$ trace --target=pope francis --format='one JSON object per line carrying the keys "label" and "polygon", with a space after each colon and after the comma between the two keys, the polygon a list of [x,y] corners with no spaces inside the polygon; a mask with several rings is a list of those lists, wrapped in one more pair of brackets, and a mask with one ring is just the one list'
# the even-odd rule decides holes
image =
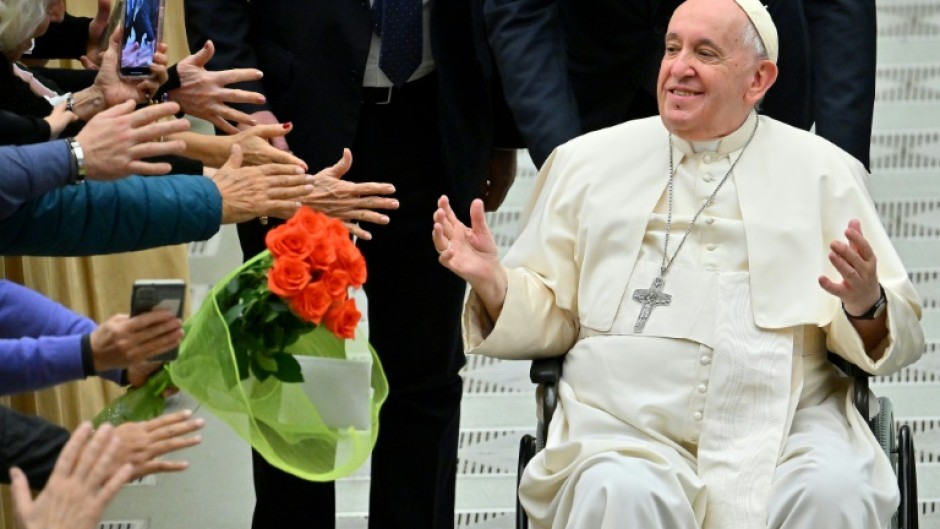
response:
{"label": "pope francis", "polygon": [[479,201],[470,206],[471,227],[462,225],[443,196],[434,217],[433,239],[442,263],[473,287],[463,314],[467,352],[514,359],[565,355],[559,407],[550,425],[545,449],[530,462],[521,479],[519,495],[534,528],[581,529],[637,527],[645,529],[884,528],[898,504],[898,489],[889,462],[851,402],[850,384],[825,358],[828,349],[873,374],[889,374],[916,360],[924,349],[919,300],[872,204],[862,164],[825,140],[760,115],[754,109],[776,79],[777,33],[759,0],[687,0],[670,20],[658,83],[659,117],[635,121],[582,136],[558,148],[544,165],[521,234],[501,265]]}

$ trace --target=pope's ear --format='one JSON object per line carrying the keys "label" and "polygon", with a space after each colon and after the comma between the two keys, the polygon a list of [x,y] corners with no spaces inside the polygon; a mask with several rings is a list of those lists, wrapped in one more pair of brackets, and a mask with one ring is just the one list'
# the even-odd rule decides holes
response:
{"label": "pope's ear", "polygon": [[770,60],[764,59],[759,62],[758,67],[754,74],[746,95],[748,100],[755,104],[761,100],[777,79],[778,73],[778,69],[776,64]]}

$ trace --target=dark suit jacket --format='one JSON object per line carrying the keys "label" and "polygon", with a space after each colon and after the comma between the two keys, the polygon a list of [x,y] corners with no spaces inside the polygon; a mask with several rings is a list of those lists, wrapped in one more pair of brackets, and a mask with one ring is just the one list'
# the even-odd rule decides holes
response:
{"label": "dark suit jacket", "polygon": [[[187,0],[186,5],[187,28],[191,49],[199,49],[208,38],[213,40],[217,51],[208,68],[259,67],[265,74],[260,82],[246,83],[246,87],[266,94],[268,107],[281,122],[291,121],[295,127],[287,139],[293,151],[314,169],[334,164],[344,148],[353,145],[360,107],[362,83],[372,32],[368,0],[270,0],[249,2],[245,0]],[[466,211],[471,198],[478,194],[490,148],[496,142],[500,95],[496,75],[484,41],[478,3],[473,0],[435,0],[431,11],[430,34],[439,87],[439,110],[444,162],[452,186],[456,211]]]}
{"label": "dark suit jacket", "polygon": [[[669,18],[680,0],[483,0],[488,36],[501,73],[506,96],[520,130],[536,163],[540,165],[554,148],[577,135],[645,115],[655,115],[655,83],[662,54],[662,45]],[[813,81],[807,13],[816,13],[811,20],[828,17],[830,21],[856,21],[864,6],[841,12],[823,4],[850,4],[853,0],[769,0],[768,8],[780,34],[780,76],[763,103],[763,113],[805,130],[813,123],[812,85]],[[832,85],[839,72],[855,68],[848,65],[868,61],[867,57],[849,58],[851,50],[866,50],[866,38],[875,39],[867,30],[825,32],[829,38],[825,46],[820,35],[815,39],[816,83]],[[825,131],[837,128],[867,145],[868,133],[850,130],[832,115],[856,114],[858,106],[873,105],[873,90],[870,99],[851,95],[829,96],[826,102],[816,105],[819,131],[858,157],[857,153]],[[853,81],[842,81],[839,94],[856,94],[859,89],[844,85],[867,82],[866,73],[852,74]],[[817,92],[830,93],[832,88],[818,87]],[[836,48],[846,51],[836,54],[840,63],[832,56]],[[836,104],[836,96],[844,101]]]}

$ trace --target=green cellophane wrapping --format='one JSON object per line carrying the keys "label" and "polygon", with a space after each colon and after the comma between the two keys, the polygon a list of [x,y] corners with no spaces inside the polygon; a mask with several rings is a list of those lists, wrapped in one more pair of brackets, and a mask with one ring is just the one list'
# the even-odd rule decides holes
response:
{"label": "green cellophane wrapping", "polygon": [[[239,272],[267,254],[263,252],[218,283],[209,294],[198,311],[188,320],[178,359],[167,366],[174,384],[191,395],[206,408],[225,422],[273,466],[307,480],[331,481],[352,473],[368,458],[377,439],[379,410],[388,393],[387,381],[378,358],[359,328],[355,340],[344,340],[336,337],[321,325],[287,348],[286,352],[296,355],[319,357],[329,362],[359,362],[358,366],[349,366],[371,374],[369,395],[371,423],[368,428],[349,426],[330,427],[324,420],[320,410],[299,383],[284,383],[271,376],[262,382],[253,377],[239,380],[229,332],[217,301],[219,294]],[[361,363],[371,361],[371,369]]]}

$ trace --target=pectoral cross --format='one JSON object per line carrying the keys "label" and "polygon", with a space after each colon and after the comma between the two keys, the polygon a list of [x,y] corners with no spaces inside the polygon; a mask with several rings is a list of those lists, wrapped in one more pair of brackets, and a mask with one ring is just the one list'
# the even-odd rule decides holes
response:
{"label": "pectoral cross", "polygon": [[633,300],[642,303],[642,308],[634,327],[634,333],[642,333],[645,325],[654,307],[659,306],[668,306],[671,302],[671,295],[667,294],[663,292],[664,280],[661,276],[654,279],[649,289],[636,289],[633,294]]}

